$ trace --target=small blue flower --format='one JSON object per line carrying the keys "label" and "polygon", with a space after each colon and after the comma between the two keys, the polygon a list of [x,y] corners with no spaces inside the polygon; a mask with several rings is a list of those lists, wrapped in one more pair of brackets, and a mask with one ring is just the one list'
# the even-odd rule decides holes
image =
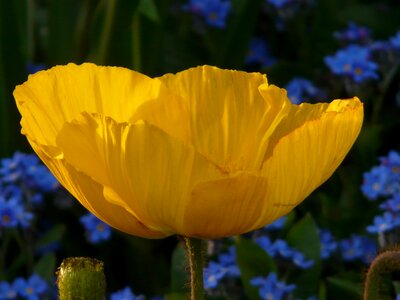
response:
{"label": "small blue flower", "polygon": [[310,259],[308,261],[305,257],[303,253],[296,251],[293,255],[292,260],[295,265],[302,269],[307,269],[313,266],[314,265],[314,261]]}
{"label": "small blue flower", "polygon": [[399,225],[398,218],[395,218],[393,214],[389,212],[385,212],[382,216],[376,216],[374,219],[373,225],[370,225],[366,227],[367,232],[372,233],[381,233],[392,230],[394,228]]}
{"label": "small blue flower", "polygon": [[208,25],[212,27],[223,28],[226,26],[226,20],[229,14],[231,9],[231,5],[230,1],[224,0],[191,0],[185,5],[184,5],[183,9],[199,15],[203,18]]}
{"label": "small blue flower", "polygon": [[269,256],[274,257],[276,254],[275,250],[273,246],[274,245],[272,241],[266,236],[260,236],[255,239],[255,241],[263,250],[269,254]]}
{"label": "small blue flower", "polygon": [[278,300],[282,300],[289,293],[293,291],[296,287],[294,284],[286,285],[286,282],[278,281],[277,274],[272,272],[266,277],[256,277],[250,280],[250,284],[259,288],[259,296],[264,300],[271,300],[269,299]]}
{"label": "small blue flower", "polygon": [[389,39],[390,44],[393,48],[398,49],[400,49],[400,31],[395,34],[397,35],[395,35]]}
{"label": "small blue flower", "polygon": [[3,300],[12,299],[17,299],[17,295],[18,295],[17,291],[14,285],[15,284],[11,284],[5,281],[1,281],[0,284],[0,299],[5,299]]}
{"label": "small blue flower", "polygon": [[289,4],[294,1],[292,0],[265,0],[266,2],[267,3],[268,3],[274,6],[275,8],[280,9]]}
{"label": "small blue flower", "polygon": [[350,22],[349,21],[348,26],[345,30],[337,32],[334,33],[334,37],[339,40],[348,43],[363,43],[367,42],[371,40],[371,31],[369,28],[361,26],[356,25],[354,22]]}
{"label": "small blue flower", "polygon": [[300,104],[306,99],[312,98],[317,96],[321,94],[321,91],[316,88],[311,81],[304,78],[298,77],[300,78],[295,78],[290,81],[285,87],[287,91],[288,97],[294,105],[295,104]]}
{"label": "small blue flower", "polygon": [[250,42],[249,49],[246,57],[245,60],[246,65],[253,66],[253,65],[262,68],[267,68],[271,66],[276,63],[276,59],[275,58],[271,56],[267,43],[263,39],[259,38],[252,38]]}
{"label": "small blue flower", "polygon": [[15,227],[19,225],[23,228],[27,228],[30,224],[30,222],[33,218],[33,214],[25,210],[25,208],[22,203],[20,203],[19,199],[13,198],[6,200],[0,196],[0,228],[3,227],[8,228]]}
{"label": "small blue flower", "polygon": [[379,208],[390,212],[400,212],[400,194],[395,194],[393,197],[384,202],[379,205]]}
{"label": "small blue flower", "polygon": [[330,257],[333,252],[337,249],[338,245],[338,244],[334,239],[331,233],[327,230],[320,230],[319,232],[321,252],[321,257],[322,259],[326,259]]}
{"label": "small blue flower", "polygon": [[220,264],[212,261],[204,268],[204,288],[207,289],[212,289],[217,287],[221,280],[225,277],[226,273],[226,269]]}
{"label": "small blue flower", "polygon": [[26,280],[22,278],[17,278],[14,282],[15,287],[17,290],[18,294],[26,299],[31,300],[39,300],[41,295],[42,295],[47,291],[48,287],[48,285],[45,280],[38,275],[34,273],[31,277]]}
{"label": "small blue flower", "polygon": [[43,64],[38,64],[30,63],[31,62],[27,63],[26,67],[27,69],[27,73],[29,74],[33,74],[42,70],[46,69],[46,66]]}
{"label": "small blue flower", "polygon": [[14,183],[16,184],[22,182],[29,188],[44,192],[50,192],[55,190],[59,187],[59,183],[45,166],[41,164],[41,163],[37,156],[33,154],[24,154],[19,152],[15,152],[12,158],[5,158],[0,161],[0,177],[3,182],[8,183]]}
{"label": "small blue flower", "polygon": [[80,218],[80,222],[84,227],[86,231],[87,238],[91,243],[96,244],[109,239],[111,235],[111,227],[106,224],[99,219],[97,217],[90,213],[88,213]]}
{"label": "small blue flower", "polygon": [[365,237],[357,235],[353,235],[348,239],[343,240],[339,243],[342,256],[345,261],[350,261],[361,260],[366,263],[370,262],[376,253],[377,248],[375,242]]}
{"label": "small blue flower", "polygon": [[229,277],[235,278],[240,276],[240,271],[237,265],[236,264],[236,254],[235,247],[231,246],[228,251],[227,253],[221,253],[218,258],[218,262],[225,268],[226,272],[226,276]]}
{"label": "small blue flower", "polygon": [[264,228],[271,231],[279,230],[283,228],[286,222],[287,218],[288,217],[284,216],[276,220],[272,223],[268,225],[267,224]]}
{"label": "small blue flower", "polygon": [[369,79],[377,79],[379,75],[375,72],[378,70],[378,65],[374,62],[370,60],[370,51],[368,48],[357,45],[352,44],[346,48],[338,51],[334,56],[328,56],[324,58],[325,63],[330,69],[332,73],[338,75],[347,76],[354,80],[357,83],[361,83]]}
{"label": "small blue flower", "polygon": [[218,262],[211,261],[204,269],[204,285],[206,289],[212,289],[218,286],[219,282],[224,278],[238,278],[240,275],[240,271],[236,263],[236,256],[235,249],[232,245],[227,253],[221,253],[218,257]]}
{"label": "small blue flower", "polygon": [[132,291],[130,287],[126,287],[123,289],[118,291],[111,294],[110,296],[110,300],[144,300],[144,296],[142,295],[140,295],[136,296]]}
{"label": "small blue flower", "polygon": [[389,171],[385,166],[379,166],[373,167],[370,171],[363,174],[363,182],[361,188],[361,190],[366,197],[370,200],[376,200],[380,196],[387,195],[387,187],[389,180],[390,176]]}
{"label": "small blue flower", "polygon": [[283,257],[286,258],[292,258],[295,252],[291,247],[289,247],[286,241],[279,239],[277,239],[272,246],[273,250],[272,252],[278,254]]}

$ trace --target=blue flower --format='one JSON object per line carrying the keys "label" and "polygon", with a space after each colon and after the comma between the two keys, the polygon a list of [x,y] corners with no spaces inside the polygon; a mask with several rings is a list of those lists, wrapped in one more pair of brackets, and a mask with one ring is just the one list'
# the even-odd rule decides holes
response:
{"label": "blue flower", "polygon": [[263,250],[269,254],[269,256],[273,257],[276,255],[275,250],[273,246],[273,242],[266,236],[260,236],[255,239],[255,241]]}
{"label": "blue flower", "polygon": [[19,225],[23,228],[27,228],[30,224],[30,222],[33,218],[33,214],[25,210],[25,208],[22,203],[20,203],[19,199],[13,198],[6,200],[0,196],[0,228],[3,227],[8,228],[15,227]]}
{"label": "blue flower", "polygon": [[332,73],[338,75],[347,76],[354,80],[357,83],[361,83],[366,80],[371,79],[377,79],[378,75],[376,72],[379,66],[374,62],[370,60],[370,51],[368,48],[357,45],[352,44],[346,48],[339,51],[333,56],[327,56],[324,60],[326,64],[330,69]]}
{"label": "blue flower", "polygon": [[340,247],[342,256],[345,261],[350,261],[361,260],[366,263],[370,262],[375,255],[377,250],[376,243],[369,239],[365,237],[357,235],[353,235],[348,239],[343,240],[339,242]]}
{"label": "blue flower", "polygon": [[5,281],[1,281],[0,284],[0,299],[5,299],[3,300],[10,299],[17,299],[17,291],[14,284],[11,284]]}
{"label": "blue flower", "polygon": [[373,225],[370,225],[366,227],[367,232],[372,233],[381,233],[392,230],[394,228],[399,225],[399,221],[397,217],[396,219],[393,214],[389,212],[385,212],[382,216],[376,216],[374,219]]}
{"label": "blue flower", "polygon": [[366,197],[371,200],[376,200],[379,196],[388,195],[387,188],[390,176],[389,171],[385,166],[379,166],[373,167],[370,171],[363,174],[363,182],[361,188],[361,190]]}
{"label": "blue flower", "polygon": [[265,251],[272,257],[275,258],[279,255],[281,257],[286,259],[290,259],[293,263],[295,265],[303,269],[309,268],[314,264],[314,260],[307,260],[302,253],[291,247],[288,244],[285,240],[278,239],[273,242],[266,236],[260,236],[255,239],[255,242]]}
{"label": "blue flower", "polygon": [[26,280],[22,278],[17,278],[14,282],[15,287],[19,295],[29,300],[39,300],[41,295],[42,295],[47,291],[48,287],[48,286],[45,280],[38,275],[34,273],[31,277]]}
{"label": "blue flower", "polygon": [[204,268],[204,288],[207,289],[212,289],[217,287],[221,280],[225,277],[226,273],[226,269],[220,264],[212,261]]}
{"label": "blue flower", "polygon": [[255,66],[263,68],[267,68],[275,64],[276,60],[275,58],[270,55],[269,49],[266,42],[263,39],[259,38],[252,38],[250,42],[249,49],[247,55],[245,59],[245,63],[250,66]]}
{"label": "blue flower", "polygon": [[338,244],[333,238],[332,233],[327,230],[320,230],[319,233],[320,242],[321,256],[322,259],[326,259],[330,257],[333,252],[337,249],[338,245]]}
{"label": "blue flower", "polygon": [[267,4],[268,3],[272,5],[276,8],[279,9],[283,8],[283,7],[292,2],[294,1],[292,0],[265,0]]}
{"label": "blue flower", "polygon": [[218,257],[218,262],[211,261],[204,269],[204,285],[206,289],[212,289],[218,286],[219,282],[224,278],[236,278],[240,276],[240,271],[236,263],[236,256],[235,249],[232,245],[227,253],[221,253]]}
{"label": "blue flower", "polygon": [[282,229],[284,226],[287,219],[287,217],[285,216],[283,216],[272,223],[264,227],[265,229],[273,231]]}
{"label": "blue flower", "polygon": [[389,39],[390,44],[393,48],[400,49],[400,31],[395,34],[397,35],[395,35]]}
{"label": "blue flower", "polygon": [[30,63],[31,62],[27,63],[26,67],[28,75],[29,74],[33,74],[42,70],[45,70],[47,67],[43,64],[38,64]]}
{"label": "blue flower", "polygon": [[46,167],[41,164],[37,156],[33,154],[24,154],[19,152],[15,152],[12,158],[5,158],[0,161],[0,177],[3,182],[8,183],[13,183],[17,184],[23,182],[29,188],[44,192],[50,192],[55,190],[59,187],[59,183]]}
{"label": "blue flower", "polygon": [[289,293],[293,291],[296,287],[294,284],[286,285],[286,282],[278,281],[277,274],[272,272],[266,277],[256,277],[250,280],[250,284],[259,288],[259,296],[264,300],[268,300],[272,299],[275,300],[279,300],[283,299]]}
{"label": "blue flower", "polygon": [[130,287],[126,287],[123,289],[118,291],[111,294],[110,296],[110,300],[144,300],[144,296],[140,295],[136,296],[132,291]]}
{"label": "blue flower", "polygon": [[237,265],[236,264],[236,253],[235,249],[232,245],[229,249],[227,253],[221,253],[218,258],[218,262],[225,268],[227,277],[231,277],[235,278],[240,276],[240,271]]}
{"label": "blue flower", "polygon": [[86,231],[87,238],[91,243],[96,244],[100,242],[105,241],[109,239],[111,235],[111,227],[97,218],[97,217],[90,213],[88,213],[80,218],[80,222],[84,227]]}
{"label": "blue flower", "polygon": [[209,26],[220,28],[224,28],[226,25],[226,20],[229,14],[231,9],[231,5],[230,1],[225,0],[189,0],[189,3],[185,4],[183,8],[184,10],[192,12],[201,16]]}
{"label": "blue flower", "polygon": [[395,194],[393,197],[384,202],[379,205],[379,208],[390,212],[400,212],[400,194]]}
{"label": "blue flower", "polygon": [[291,101],[294,104],[298,104],[302,103],[305,99],[315,97],[322,93],[315,87],[311,81],[300,77],[299,78],[295,78],[290,81],[285,87],[287,91],[288,97]]}
{"label": "blue flower", "polygon": [[292,259],[293,263],[297,266],[302,269],[307,269],[313,266],[314,265],[314,261],[310,259],[308,261],[305,257],[303,253],[297,251],[293,254]]}
{"label": "blue flower", "polygon": [[349,22],[347,27],[344,31],[334,32],[334,37],[339,40],[345,42],[363,43],[367,42],[372,39],[371,38],[371,30],[366,27],[356,25],[354,22]]}

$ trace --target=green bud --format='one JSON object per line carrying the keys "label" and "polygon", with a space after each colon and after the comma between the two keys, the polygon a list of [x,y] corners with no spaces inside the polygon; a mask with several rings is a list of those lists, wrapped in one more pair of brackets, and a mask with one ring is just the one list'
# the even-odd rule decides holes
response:
{"label": "green bud", "polygon": [[59,300],[103,300],[105,295],[105,287],[106,287],[103,262],[92,258],[78,257],[72,257],[64,259],[56,273],[57,277],[57,283],[59,291]]}

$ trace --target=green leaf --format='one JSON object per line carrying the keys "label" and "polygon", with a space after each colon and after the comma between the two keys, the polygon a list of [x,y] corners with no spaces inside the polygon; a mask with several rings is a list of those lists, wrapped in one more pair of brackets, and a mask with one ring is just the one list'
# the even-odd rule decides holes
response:
{"label": "green leaf", "polygon": [[248,46],[251,38],[252,38],[258,17],[261,1],[259,0],[237,0],[232,2],[233,10],[232,14],[229,18],[226,30],[219,35],[214,36],[214,41],[216,51],[215,55],[217,64],[222,67],[237,68],[241,68],[244,63],[245,57],[248,51]]}
{"label": "green leaf", "polygon": [[347,298],[348,297],[354,299],[361,298],[363,294],[363,290],[361,286],[362,285],[359,285],[355,284],[354,280],[351,280],[337,276],[333,277],[328,277],[327,279],[328,283],[332,285],[335,288],[341,290],[341,294]]}
{"label": "green leaf", "polygon": [[250,284],[251,279],[257,276],[265,276],[272,272],[276,272],[277,268],[273,259],[258,245],[252,241],[248,239],[242,237],[238,237],[235,242],[236,250],[236,258],[241,274],[241,278],[249,299],[259,299],[258,293],[258,289]]}
{"label": "green leaf", "polygon": [[56,257],[54,253],[47,253],[47,254],[41,257],[36,263],[34,267],[34,272],[36,273],[48,281],[52,281],[54,278],[54,274],[56,270]]}
{"label": "green leaf", "polygon": [[185,294],[189,292],[189,275],[187,271],[188,261],[186,251],[181,243],[179,243],[174,250],[172,255],[171,276],[171,293],[181,293]]}
{"label": "green leaf", "polygon": [[166,300],[184,300],[188,299],[188,298],[186,294],[178,293],[170,293],[166,295]]}
{"label": "green leaf", "polygon": [[159,17],[158,13],[157,8],[153,0],[140,0],[139,6],[138,8],[139,12],[151,20],[155,22],[159,21]]}
{"label": "green leaf", "polygon": [[20,134],[19,115],[12,94],[15,86],[23,82],[26,78],[26,63],[27,25],[27,12],[26,1],[22,0],[14,1],[0,1],[0,97],[0,139],[1,143],[0,152],[0,157],[8,156],[12,154],[17,148],[21,149],[22,145],[26,145],[26,139]]}
{"label": "green leaf", "polygon": [[295,297],[304,299],[310,296],[318,295],[319,281],[321,273],[320,252],[320,242],[317,227],[311,215],[308,214],[292,227],[287,236],[287,240],[289,245],[302,252],[307,259],[311,259],[315,262],[311,268],[292,275],[288,281],[288,283],[293,283],[297,286],[294,292]]}
{"label": "green leaf", "polygon": [[47,53],[49,65],[64,64],[73,61],[76,48],[75,29],[77,21],[78,13],[81,9],[81,6],[78,1],[64,0],[50,0],[48,8],[48,17],[49,21],[48,28],[48,38],[47,42],[48,46]]}
{"label": "green leaf", "polygon": [[62,224],[57,224],[50,230],[39,239],[36,243],[36,249],[44,247],[54,242],[61,240],[66,230],[66,226]]}

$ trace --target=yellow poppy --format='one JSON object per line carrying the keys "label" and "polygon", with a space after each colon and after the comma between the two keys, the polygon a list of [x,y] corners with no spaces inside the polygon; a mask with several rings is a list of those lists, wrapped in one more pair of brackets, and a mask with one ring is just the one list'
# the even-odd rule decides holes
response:
{"label": "yellow poppy", "polygon": [[265,75],[203,66],[154,78],[124,68],[99,66],[87,63],[81,65],[69,64],[31,75],[27,81],[15,89],[14,94],[18,108],[22,116],[21,123],[22,129],[34,150],[67,190],[89,210],[108,224],[127,233],[148,238],[158,238],[176,234],[192,237],[215,238],[244,233],[261,227],[288,213],[316,188],[329,178],[344,158],[360,132],[363,116],[363,104],[357,99],[335,100],[330,103],[292,105],[287,97],[286,91],[268,83]]}

